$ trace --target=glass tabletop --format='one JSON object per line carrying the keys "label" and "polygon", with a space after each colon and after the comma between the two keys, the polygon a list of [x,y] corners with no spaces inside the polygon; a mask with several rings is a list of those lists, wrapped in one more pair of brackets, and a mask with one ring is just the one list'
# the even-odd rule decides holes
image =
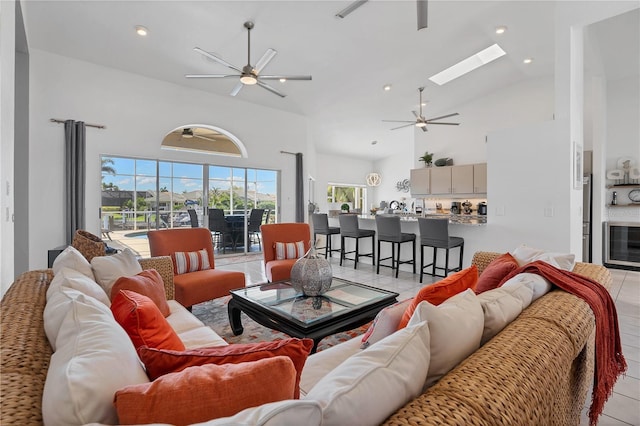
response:
{"label": "glass tabletop", "polygon": [[233,295],[262,306],[264,308],[289,318],[308,325],[333,316],[337,314],[341,315],[351,311],[359,309],[386,299],[398,297],[396,293],[336,278],[333,278],[331,288],[321,296],[305,296],[295,290],[288,281],[277,282],[243,288],[231,291]]}

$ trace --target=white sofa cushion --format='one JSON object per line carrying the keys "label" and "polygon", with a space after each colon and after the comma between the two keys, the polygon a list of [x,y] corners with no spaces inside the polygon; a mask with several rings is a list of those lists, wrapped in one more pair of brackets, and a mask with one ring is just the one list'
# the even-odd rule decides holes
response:
{"label": "white sofa cushion", "polygon": [[311,355],[307,359],[301,374],[300,385],[300,391],[301,395],[305,395],[325,376],[349,358],[354,355],[362,351],[360,339],[356,337]]}
{"label": "white sofa cushion", "polygon": [[363,349],[373,344],[396,331],[406,309],[411,304],[413,299],[408,299],[384,308],[378,313],[368,330],[363,336],[361,340]]}
{"label": "white sofa cushion", "polygon": [[92,259],[91,264],[97,283],[101,286],[110,298],[113,285],[118,278],[132,276],[136,275],[143,271],[134,252],[127,248],[121,252],[113,255],[105,256],[99,256]]}
{"label": "white sofa cushion", "polygon": [[[498,288],[483,293],[477,296],[482,308],[484,316],[484,326],[480,345],[483,345],[491,339],[516,318],[523,311],[523,300],[513,294],[508,289]],[[518,286],[511,287],[511,290],[528,294],[528,300],[531,301],[532,290],[523,283]]]}
{"label": "white sofa cushion", "polygon": [[59,254],[54,261],[52,268],[54,275],[58,274],[62,268],[66,267],[77,271],[93,280],[95,280],[94,274],[90,263],[77,249],[72,246],[69,246]]}
{"label": "white sofa cushion", "polygon": [[261,405],[261,406],[249,408],[242,411],[231,417],[220,418],[192,425],[193,426],[298,426],[302,424],[311,425],[320,425],[322,421],[322,410],[319,404],[315,401],[301,400],[285,400]]}
{"label": "white sofa cushion", "polygon": [[430,336],[430,350],[431,358],[427,376],[424,384],[426,388],[432,385],[459,363],[480,347],[483,329],[484,319],[482,308],[473,290],[469,289],[452,297],[436,307],[425,300],[419,304],[410,320],[409,325],[424,321],[428,321]]}
{"label": "white sofa cushion", "polygon": [[97,284],[94,279],[79,271],[68,267],[61,267],[55,275],[48,287],[46,294],[47,302],[48,302],[52,294],[59,291],[62,286],[72,288],[92,297],[110,307],[110,301],[108,296],[105,292],[102,287]]}
{"label": "white sofa cushion", "polygon": [[345,361],[318,382],[306,396],[305,400],[317,401],[322,406],[323,416],[322,425],[367,425],[380,424],[393,412],[421,393],[429,365],[429,325],[425,322],[420,322],[398,331],[354,355]]}
{"label": "white sofa cushion", "polygon": [[228,343],[209,327],[205,325],[197,318],[177,301],[173,300],[167,300],[170,311],[170,315],[166,319],[169,324],[183,343],[186,349],[191,349],[203,347],[227,345]]}
{"label": "white sofa cushion", "polygon": [[47,293],[48,299],[43,312],[43,322],[45,332],[54,353],[58,347],[66,342],[62,339],[68,339],[70,336],[66,333],[60,341],[58,339],[59,333],[63,323],[68,316],[73,306],[74,301],[79,298],[86,303],[92,302],[96,310],[101,311],[104,315],[109,316],[114,319],[108,306],[92,297],[78,290],[58,285],[51,294]]}
{"label": "white sofa cushion", "polygon": [[541,297],[548,292],[549,292],[552,287],[552,283],[545,278],[537,274],[529,273],[520,273],[511,278],[504,283],[500,288],[507,288],[523,284],[532,289],[532,298],[531,303]]}
{"label": "white sofa cushion", "polygon": [[71,298],[71,306],[60,327],[57,339],[57,349],[51,358],[43,393],[42,411],[44,423],[50,425],[81,425],[93,422],[109,424],[116,424],[118,420],[113,403],[115,391],[127,385],[149,382],[130,340],[125,331],[116,323],[111,314],[104,311],[104,305],[94,299],[73,290],[62,289],[60,293],[73,292],[77,293]]}
{"label": "white sofa cushion", "polygon": [[543,261],[563,270],[572,271],[575,265],[575,254],[566,253],[548,252],[544,250],[530,247],[525,245],[521,245],[513,251],[512,255],[517,260],[519,265],[522,266],[528,263],[538,260]]}
{"label": "white sofa cushion", "polygon": [[205,326],[202,322],[178,302],[174,300],[166,300],[170,310],[170,315],[166,319],[175,332],[178,334],[194,329]]}

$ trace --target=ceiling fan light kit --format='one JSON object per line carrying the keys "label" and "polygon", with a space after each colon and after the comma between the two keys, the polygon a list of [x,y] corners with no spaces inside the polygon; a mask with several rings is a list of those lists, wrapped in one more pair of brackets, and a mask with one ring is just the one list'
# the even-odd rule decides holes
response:
{"label": "ceiling fan light kit", "polygon": [[421,128],[424,132],[428,132],[427,125],[437,124],[438,125],[458,125],[461,123],[441,122],[436,121],[438,120],[459,115],[458,113],[454,113],[432,118],[427,119],[423,116],[422,107],[424,104],[422,100],[422,93],[425,87],[419,87],[419,96],[420,100],[419,102],[420,108],[418,114],[416,111],[412,111],[417,120],[412,121],[398,120],[383,120],[381,121],[386,122],[409,123],[390,129],[395,130],[402,128],[407,127],[414,125],[417,127]]}
{"label": "ceiling fan light kit", "polygon": [[247,64],[241,69],[229,63],[215,55],[195,46],[194,50],[199,53],[215,62],[234,70],[238,74],[186,74],[185,78],[219,78],[240,77],[239,81],[229,94],[235,97],[245,85],[257,85],[283,98],[287,95],[285,95],[263,81],[264,80],[278,80],[282,82],[289,80],[312,80],[311,75],[260,75],[261,72],[277,54],[276,50],[269,48],[258,61],[255,66],[251,65],[251,48],[250,33],[254,26],[253,21],[246,21],[243,26],[247,29]]}

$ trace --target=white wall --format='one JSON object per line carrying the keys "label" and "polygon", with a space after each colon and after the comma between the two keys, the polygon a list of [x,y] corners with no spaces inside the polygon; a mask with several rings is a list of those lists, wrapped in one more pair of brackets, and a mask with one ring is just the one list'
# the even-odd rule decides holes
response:
{"label": "white wall", "polygon": [[[370,204],[374,204],[377,207],[381,201],[386,201],[388,205],[392,200],[400,201],[404,198],[410,199],[412,195],[408,192],[401,192],[396,189],[396,183],[410,178],[409,173],[410,169],[418,167],[414,163],[413,152],[401,151],[390,157],[375,162],[374,170],[380,174],[382,178],[381,184],[374,190],[375,198],[370,200]],[[422,162],[420,167],[423,167]]]}
{"label": "white wall", "polygon": [[[295,217],[295,158],[279,151],[302,152],[307,163],[307,121],[304,117],[254,105],[229,97],[223,97],[32,49],[31,54],[30,117],[30,209],[29,213],[30,245],[29,265],[31,269],[46,267],[46,250],[64,243],[63,216],[63,164],[64,130],[62,125],[48,122],[50,118],[73,119],[108,126],[105,130],[87,128],[87,189],[86,198],[87,230],[99,233],[100,181],[100,156],[104,154],[248,167],[257,167],[282,171],[281,198],[281,221],[293,221]],[[165,134],[175,128],[188,123],[211,124],[230,131],[244,143],[249,153],[249,158],[243,159],[161,150],[160,145]]]}
{"label": "white wall", "polygon": [[15,81],[15,25],[16,3],[12,1],[1,1],[0,6],[0,124],[0,146],[2,154],[0,161],[0,295],[3,295],[13,281],[14,277],[14,228],[12,216],[14,212],[14,161],[15,91],[14,87]]}

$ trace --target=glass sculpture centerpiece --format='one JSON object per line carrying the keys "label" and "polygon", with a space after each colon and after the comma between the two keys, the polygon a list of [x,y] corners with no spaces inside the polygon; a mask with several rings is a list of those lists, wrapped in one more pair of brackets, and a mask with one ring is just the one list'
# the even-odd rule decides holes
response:
{"label": "glass sculpture centerpiece", "polygon": [[317,296],[324,293],[330,289],[333,277],[330,263],[325,259],[317,254],[315,243],[312,242],[309,249],[305,255],[296,261],[291,270],[291,283],[295,290],[302,293],[307,296]]}

